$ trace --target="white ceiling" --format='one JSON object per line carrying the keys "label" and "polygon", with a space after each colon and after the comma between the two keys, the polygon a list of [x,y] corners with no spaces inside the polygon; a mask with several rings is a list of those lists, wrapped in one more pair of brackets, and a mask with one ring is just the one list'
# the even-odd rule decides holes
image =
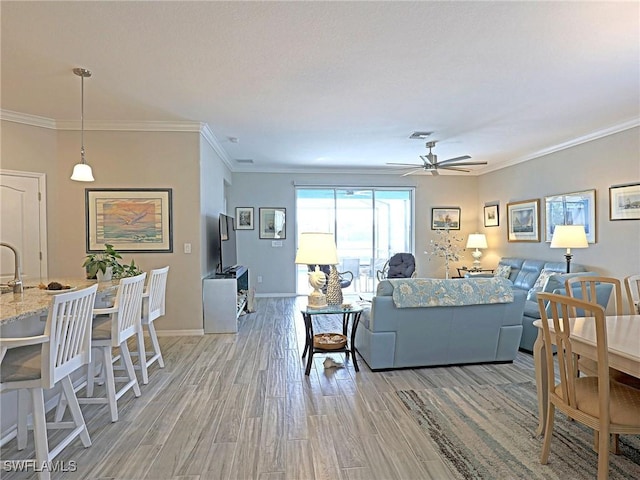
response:
{"label": "white ceiling", "polygon": [[[61,122],[80,121],[80,79],[71,72],[73,67],[89,68],[94,75],[85,81],[85,129],[93,122],[202,122],[208,125],[236,171],[293,171],[325,168],[381,171],[387,162],[413,162],[426,152],[424,141],[407,139],[414,130],[433,131],[440,160],[466,154],[491,164],[474,172],[488,171],[542,154],[574,141],[640,124],[640,2],[85,2],[1,2],[1,110],[40,116]],[[238,159],[253,159],[254,166],[234,163]]]}

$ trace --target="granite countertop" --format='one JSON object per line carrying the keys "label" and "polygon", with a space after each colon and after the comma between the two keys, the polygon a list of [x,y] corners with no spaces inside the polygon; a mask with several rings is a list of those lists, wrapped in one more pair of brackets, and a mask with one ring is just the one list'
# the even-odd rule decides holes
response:
{"label": "granite countertop", "polygon": [[[53,296],[45,290],[38,288],[40,282],[26,281],[24,287],[23,293],[19,294],[15,294],[11,292],[0,294],[0,325],[11,323],[33,317],[46,315]],[[93,280],[77,278],[51,278],[41,281],[46,285],[53,281],[76,288],[84,288],[97,283]],[[117,288],[118,281],[98,283],[98,292],[104,292]],[[61,290],[60,293],[64,293],[67,290]]]}

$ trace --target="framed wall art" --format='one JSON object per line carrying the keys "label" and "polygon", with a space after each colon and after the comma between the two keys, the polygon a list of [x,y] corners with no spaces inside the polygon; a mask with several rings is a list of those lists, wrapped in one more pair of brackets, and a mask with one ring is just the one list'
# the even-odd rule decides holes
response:
{"label": "framed wall art", "polygon": [[557,225],[584,225],[588,243],[596,243],[596,194],[595,189],[591,190],[562,194],[545,197],[545,242],[551,242],[554,230]]}
{"label": "framed wall art", "polygon": [[484,207],[484,227],[492,227],[499,226],[499,207],[496,203],[496,205],[488,205]]}
{"label": "framed wall art", "polygon": [[85,189],[86,223],[87,232],[86,247],[88,253],[103,251],[105,244],[110,244],[120,252],[157,252],[169,253],[173,251],[172,234],[172,189],[164,189]]}
{"label": "framed wall art", "polygon": [[536,199],[510,203],[507,204],[507,233],[509,242],[540,242],[540,200]]}
{"label": "framed wall art", "polygon": [[461,209],[458,207],[437,207],[432,209],[432,219],[431,230],[438,230],[445,229],[454,230],[460,230],[460,219]]}
{"label": "framed wall art", "polygon": [[640,220],[640,183],[611,186],[609,189],[609,204],[610,220]]}
{"label": "framed wall art", "polygon": [[259,210],[259,239],[286,239],[286,208],[265,208],[261,207]]}
{"label": "framed wall art", "polygon": [[254,230],[254,207],[236,207],[236,219],[235,217],[236,225],[236,230]]}

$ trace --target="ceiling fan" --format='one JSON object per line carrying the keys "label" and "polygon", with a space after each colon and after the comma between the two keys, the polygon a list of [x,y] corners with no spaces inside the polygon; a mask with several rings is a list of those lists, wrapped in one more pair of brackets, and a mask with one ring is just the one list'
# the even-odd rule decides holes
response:
{"label": "ceiling fan", "polygon": [[406,169],[410,168],[412,169],[401,176],[406,176],[423,171],[427,172],[435,176],[439,175],[438,169],[466,172],[470,172],[470,170],[465,168],[460,168],[475,165],[487,165],[486,161],[472,162],[464,162],[472,157],[465,155],[441,161],[438,162],[437,155],[432,153],[432,148],[436,146],[436,141],[428,141],[425,146],[429,149],[428,154],[420,156],[424,164],[392,163],[386,163],[389,165],[393,165],[402,167]]}

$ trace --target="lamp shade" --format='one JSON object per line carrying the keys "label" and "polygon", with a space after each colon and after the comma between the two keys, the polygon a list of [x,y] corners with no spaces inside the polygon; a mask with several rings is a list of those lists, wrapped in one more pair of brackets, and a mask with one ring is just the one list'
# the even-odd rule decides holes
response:
{"label": "lamp shade", "polygon": [[336,244],[332,233],[307,232],[300,234],[299,244],[295,260],[295,264],[320,265],[335,265],[339,264]]}
{"label": "lamp shade", "polygon": [[550,246],[550,248],[588,248],[588,243],[585,230],[584,225],[557,225],[554,230]]}
{"label": "lamp shade", "polygon": [[466,248],[471,248],[484,249],[488,248],[487,242],[485,234],[480,234],[476,233],[474,234],[470,234],[467,241]]}
{"label": "lamp shade", "polygon": [[91,167],[87,164],[83,163],[77,163],[74,167],[71,178],[71,180],[78,181],[89,182],[93,182],[94,180]]}

